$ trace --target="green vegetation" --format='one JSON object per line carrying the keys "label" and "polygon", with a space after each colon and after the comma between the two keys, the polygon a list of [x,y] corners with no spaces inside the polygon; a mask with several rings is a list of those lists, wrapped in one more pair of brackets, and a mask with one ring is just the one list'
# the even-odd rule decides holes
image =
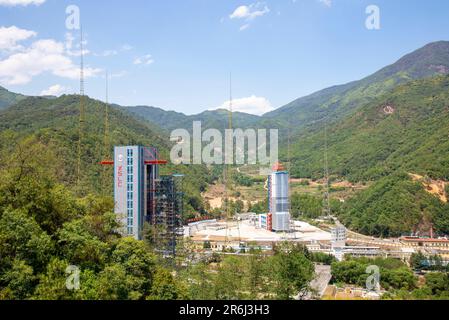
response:
{"label": "green vegetation", "polygon": [[445,266],[443,265],[443,261],[441,256],[437,255],[432,255],[428,257],[427,257],[421,252],[417,252],[419,253],[413,253],[410,259],[410,264],[413,269],[417,271],[424,271],[422,270],[431,271],[441,271],[439,272],[445,271],[449,272],[449,265]]}
{"label": "green vegetation", "polygon": [[[294,193],[291,198],[291,206],[292,216],[297,218],[300,217],[315,219],[321,217],[323,213],[323,197],[314,195]],[[331,211],[335,214],[339,213],[341,209],[341,203],[335,199],[330,200]]]}
{"label": "green vegetation", "polygon": [[250,177],[241,173],[237,172],[234,172],[232,176],[234,183],[239,186],[243,186],[250,187],[254,184],[254,180]]}
{"label": "green vegetation", "polygon": [[[141,106],[124,108],[125,110],[138,119],[142,119],[150,123],[155,126],[162,128],[167,132],[180,128],[185,129],[191,132],[194,121],[201,121],[202,129],[205,130],[212,128],[214,129],[223,130],[229,127],[229,111],[222,109],[210,111],[206,111],[196,115],[188,116],[179,112],[167,111],[153,107]],[[239,112],[233,112],[233,126],[236,128],[245,128],[254,127],[256,123],[260,120],[260,117]]]}
{"label": "green vegetation", "polygon": [[330,265],[332,265],[332,263],[337,262],[336,258],[333,256],[329,254],[320,252],[313,252],[308,255],[310,260],[319,264]]}
{"label": "green vegetation", "polygon": [[382,299],[393,299],[416,300],[449,300],[449,273],[427,273],[424,278],[425,284],[419,288],[415,289],[412,291],[404,290],[404,289],[386,294]]}
{"label": "green vegetation", "polygon": [[12,105],[13,105],[22,100],[26,97],[20,94],[13,93],[9,91],[2,87],[0,87],[0,110],[4,109]]}
{"label": "green vegetation", "polygon": [[[345,208],[342,218],[348,225],[365,234],[381,236],[394,236],[415,231],[434,223],[437,233],[447,233],[448,228],[447,209],[429,199],[418,187],[402,177],[402,172],[415,173],[435,179],[449,180],[449,142],[447,138],[449,96],[448,92],[449,76],[440,76],[449,66],[449,42],[442,41],[429,44],[405,56],[395,63],[361,80],[325,89],[297,100],[279,109],[260,117],[247,116],[235,114],[235,127],[280,128],[281,155],[286,161],[287,151],[287,127],[291,133],[291,175],[296,177],[319,179],[323,176],[324,120],[328,118],[329,164],[332,178],[341,178],[354,182],[375,182],[368,190],[357,195]],[[190,129],[192,120],[203,120],[207,127],[225,128],[228,114],[223,109],[190,117],[180,114],[172,115],[174,126]],[[318,199],[301,195],[292,200],[295,217],[301,212],[307,217],[317,217],[320,213]],[[165,123],[169,114],[159,109],[140,107],[134,110],[140,116],[150,121]],[[267,209],[255,204],[252,211],[263,212]],[[237,179],[236,184],[249,185],[247,179]],[[399,193],[398,203],[392,203],[394,191]],[[380,186],[386,186],[389,191],[379,192]],[[340,192],[343,188],[332,188],[330,192]],[[399,176],[394,187],[389,185]]]}
{"label": "green vegetation", "polygon": [[258,202],[249,206],[248,212],[251,212],[259,214],[267,213],[269,209],[268,206],[268,199],[267,199]]}
{"label": "green vegetation", "polygon": [[[329,165],[332,174],[344,177],[355,182],[359,181],[376,180],[392,173],[398,169],[423,175],[436,179],[448,179],[448,141],[444,137],[449,118],[447,111],[449,96],[447,89],[449,82],[449,76],[442,76],[433,78],[411,82],[396,88],[390,93],[378,97],[368,104],[360,108],[357,112],[329,128]],[[294,161],[292,165],[292,173],[303,177],[318,178],[322,177],[322,153],[324,149],[324,135],[319,131],[300,138],[297,145],[292,147]],[[394,112],[390,114],[383,112],[386,106],[394,107]]]}
{"label": "green vegetation", "polygon": [[[0,149],[6,154],[20,141],[32,136],[55,153],[59,165],[57,176],[58,181],[63,184],[71,190],[75,189],[77,161],[78,156],[77,149],[78,140],[79,96],[63,96],[57,99],[37,98],[28,98],[10,108],[0,112]],[[158,132],[158,128],[153,128],[146,124],[137,120],[123,112],[120,108],[112,107],[109,111],[109,119],[110,131],[108,148],[104,151],[104,114],[105,106],[102,102],[86,98],[86,120],[84,130],[82,157],[82,174],[80,186],[75,191],[81,195],[91,193],[112,196],[112,168],[105,168],[98,164],[103,159],[111,159],[113,145],[141,145],[158,147],[161,158],[167,159],[169,155],[169,139]],[[201,194],[209,183],[213,182],[214,177],[205,166],[179,166],[169,165],[162,168],[161,174],[179,173],[184,174],[188,177],[183,184],[183,190],[185,194],[185,210],[186,218],[205,213],[205,208]]]}
{"label": "green vegetation", "polygon": [[[93,300],[100,299],[112,300],[173,299],[235,299],[239,298],[288,299],[299,293],[304,295],[313,276],[313,265],[304,248],[286,245],[279,247],[273,256],[264,256],[253,250],[251,256],[237,257],[228,256],[216,262],[210,261],[190,266],[193,251],[187,243],[180,249],[178,257],[173,266],[153,252],[150,243],[122,237],[115,231],[119,228],[113,209],[113,202],[110,196],[104,196],[94,192],[81,193],[66,181],[71,175],[62,173],[66,168],[67,157],[62,157],[55,146],[66,140],[38,134],[20,135],[10,130],[2,132],[3,137],[0,152],[0,257],[0,299],[48,299],[52,300],[71,299]],[[79,269],[80,290],[68,290],[66,282],[74,265]]]}
{"label": "green vegetation", "polygon": [[[118,227],[113,209],[113,202],[110,198],[90,194],[83,197],[77,197],[56,179],[60,161],[52,149],[35,138],[27,138],[6,154],[2,153],[2,166],[0,170],[0,279],[0,299],[127,299],[164,298],[171,294],[177,297],[180,291],[177,282],[157,267],[160,263],[144,242],[120,237],[116,232]],[[78,266],[80,273],[80,290],[68,290],[66,286],[67,270],[70,265]]]}
{"label": "green vegetation", "polygon": [[[415,173],[435,179],[449,180],[449,142],[446,138],[449,121],[448,107],[449,103],[449,76],[439,76],[434,78],[411,82],[396,88],[392,92],[377,98],[346,119],[329,128],[330,171],[334,176],[343,177],[352,181],[375,181],[369,188],[357,194],[351,201],[347,202],[341,218],[348,226],[365,234],[381,236],[395,236],[415,231],[429,223],[433,223],[437,233],[445,234],[449,232],[448,224],[449,208],[435,197],[425,192],[422,185],[412,182],[406,173]],[[324,140],[321,132],[301,138],[294,150],[293,174],[314,178],[322,177],[322,153]],[[385,113],[383,108],[388,105],[395,109],[392,114]]]}
{"label": "green vegetation", "polygon": [[323,199],[319,197],[311,195],[294,193],[291,199],[292,214],[294,217],[298,217],[301,215],[308,218],[317,218],[322,216],[323,210]]}
{"label": "green vegetation", "polygon": [[367,277],[371,274],[367,273],[367,268],[372,265],[378,266],[380,273],[380,283],[381,287],[388,290],[391,289],[396,289],[411,290],[416,288],[417,280],[409,268],[399,260],[389,258],[385,259],[381,258],[370,259],[366,258],[353,258],[345,261],[332,263],[332,281],[335,283],[356,285],[365,288]]}
{"label": "green vegetation", "polygon": [[365,234],[377,235],[385,237],[406,235],[415,230],[423,220],[433,222],[435,228],[439,233],[449,234],[449,205],[443,203],[436,197],[426,192],[421,184],[417,182],[413,182],[409,176],[405,173],[398,173],[381,179],[371,187],[361,192],[345,204],[339,216],[342,222],[350,228]]}
{"label": "green vegetation", "polygon": [[[379,266],[381,288],[387,290],[382,299],[406,300],[449,299],[449,273],[445,272],[438,272],[428,273],[420,280],[412,271],[412,270],[399,260],[390,258],[377,258],[373,259],[365,258],[352,258],[345,261],[332,263],[332,282],[338,285],[354,285],[365,288],[367,277],[372,273],[367,273],[367,267],[374,265]],[[412,255],[411,262],[412,266],[418,266],[421,271],[423,260],[428,261],[422,254]],[[433,269],[444,271],[443,268],[437,266],[438,262]],[[438,260],[440,259],[432,256],[430,260]]]}
{"label": "green vegetation", "polygon": [[203,262],[182,271],[182,278],[189,279],[188,295],[197,299],[227,300],[242,299],[279,299],[288,300],[298,295],[303,296],[308,292],[310,283],[314,275],[314,268],[304,247],[288,244],[284,244],[277,248],[273,256],[265,256],[257,251],[248,256],[225,256],[215,263]]}

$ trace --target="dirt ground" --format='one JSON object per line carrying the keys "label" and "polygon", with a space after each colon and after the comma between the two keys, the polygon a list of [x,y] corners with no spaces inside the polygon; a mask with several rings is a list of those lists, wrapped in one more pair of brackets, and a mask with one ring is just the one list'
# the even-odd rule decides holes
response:
{"label": "dirt ground", "polygon": [[442,202],[447,203],[448,201],[447,196],[449,195],[446,195],[445,188],[448,183],[448,182],[442,180],[438,180],[426,179],[426,178],[422,176],[417,174],[409,173],[410,177],[415,181],[421,182],[427,192],[436,196],[439,197]]}

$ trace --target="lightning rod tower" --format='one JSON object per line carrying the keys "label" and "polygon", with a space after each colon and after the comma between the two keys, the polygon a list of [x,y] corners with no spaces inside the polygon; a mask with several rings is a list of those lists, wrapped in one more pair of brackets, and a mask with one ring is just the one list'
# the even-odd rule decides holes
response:
{"label": "lightning rod tower", "polygon": [[81,164],[83,140],[84,136],[85,116],[85,90],[84,85],[85,87],[84,78],[84,61],[83,38],[83,31],[81,26],[80,31],[80,96],[79,119],[79,135],[78,146],[77,169],[77,186],[80,187],[81,175]]}
{"label": "lightning rod tower", "polygon": [[[110,150],[110,146],[109,123],[109,74],[106,70],[105,98],[104,113],[104,126],[103,149],[102,155],[103,159],[111,160]],[[102,188],[106,194],[107,193],[109,182],[108,172],[110,168],[104,167],[102,173],[103,177],[102,178],[103,184]]]}
{"label": "lightning rod tower", "polygon": [[324,190],[323,207],[323,216],[327,218],[330,218],[331,211],[330,208],[330,195],[329,174],[328,153],[328,128],[327,117],[325,118],[324,147],[324,172],[325,186]]}

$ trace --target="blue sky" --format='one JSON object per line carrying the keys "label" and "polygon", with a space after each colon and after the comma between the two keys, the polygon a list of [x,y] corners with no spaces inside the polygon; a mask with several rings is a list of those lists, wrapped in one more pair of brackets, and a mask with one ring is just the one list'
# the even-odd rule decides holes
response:
{"label": "blue sky", "polygon": [[[191,114],[226,105],[229,95],[229,72],[233,73],[233,94],[238,110],[260,113],[280,107],[297,98],[332,85],[341,84],[364,77],[395,61],[405,54],[433,41],[449,39],[449,0],[269,0],[265,1],[249,0],[130,0],[126,1],[112,0],[0,0],[0,84],[10,90],[30,95],[71,93],[78,92],[79,32],[66,29],[66,6],[75,5],[79,6],[86,43],[86,94],[103,100],[105,95],[105,71],[110,73],[110,101],[123,105],[149,105]],[[365,27],[366,9],[370,5],[377,5],[380,10],[380,30],[369,30]]]}

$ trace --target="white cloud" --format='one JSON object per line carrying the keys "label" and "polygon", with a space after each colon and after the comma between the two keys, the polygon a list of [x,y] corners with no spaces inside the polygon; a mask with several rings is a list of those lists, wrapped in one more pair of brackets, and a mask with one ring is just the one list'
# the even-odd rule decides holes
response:
{"label": "white cloud", "polygon": [[122,71],[118,72],[110,74],[110,78],[112,79],[113,78],[121,78],[127,75],[127,72],[125,71]]}
{"label": "white cloud", "polygon": [[153,63],[154,63],[154,58],[153,60],[152,55],[148,54],[149,55],[145,55],[141,57],[139,57],[134,59],[133,64],[137,65],[141,65],[141,64],[145,65],[149,65]]}
{"label": "white cloud", "polygon": [[234,12],[230,15],[230,19],[241,19],[252,20],[256,18],[264,15],[270,12],[270,10],[265,4],[262,9],[262,4],[258,2],[248,6],[244,5],[240,6],[234,10]]}
{"label": "white cloud", "polygon": [[35,5],[39,5],[43,4],[46,0],[0,0],[0,6],[16,6],[20,5],[23,6],[27,6],[32,4]]}
{"label": "white cloud", "polygon": [[118,51],[116,50],[104,50],[104,51],[98,54],[93,54],[96,56],[102,57],[106,57],[118,55]]}
{"label": "white cloud", "polygon": [[243,31],[249,28],[250,22],[257,18],[262,16],[270,12],[270,9],[265,5],[259,2],[258,2],[248,5],[243,5],[236,8],[233,13],[229,15],[229,19],[239,19],[247,22],[238,29],[241,31]]}
{"label": "white cloud", "polygon": [[6,50],[13,51],[18,50],[24,48],[16,43],[23,41],[36,36],[36,32],[28,30],[17,28],[15,25],[10,27],[0,27],[0,50]]}
{"label": "white cloud", "polygon": [[58,84],[51,86],[47,89],[42,91],[40,94],[42,96],[59,96],[64,93],[68,90],[67,88],[62,86]]}
{"label": "white cloud", "polygon": [[[13,85],[20,85],[29,83],[34,77],[47,72],[60,77],[72,79],[78,79],[80,72],[79,67],[73,63],[71,59],[65,55],[65,45],[52,39],[47,39],[43,40],[39,40],[31,44],[31,46],[22,50],[21,52],[13,54],[3,60],[0,60],[0,82],[4,84]],[[102,70],[86,67],[84,73],[86,78],[94,76]]]}
{"label": "white cloud", "polygon": [[318,1],[328,7],[331,7],[332,5],[332,0],[318,0]]}
{"label": "white cloud", "polygon": [[[232,102],[234,112],[242,112],[257,115],[261,115],[268,112],[274,110],[269,100],[263,97],[259,97],[252,95],[253,96],[243,98],[235,99]],[[229,109],[230,101],[226,101],[219,107],[214,109]]]}
{"label": "white cloud", "polygon": [[129,51],[133,49],[133,48],[132,46],[128,44],[124,44],[123,46],[122,44],[121,50],[124,51]]}
{"label": "white cloud", "polygon": [[242,31],[247,30],[245,29],[249,28],[250,24],[244,24],[246,25],[242,25],[239,30]]}

